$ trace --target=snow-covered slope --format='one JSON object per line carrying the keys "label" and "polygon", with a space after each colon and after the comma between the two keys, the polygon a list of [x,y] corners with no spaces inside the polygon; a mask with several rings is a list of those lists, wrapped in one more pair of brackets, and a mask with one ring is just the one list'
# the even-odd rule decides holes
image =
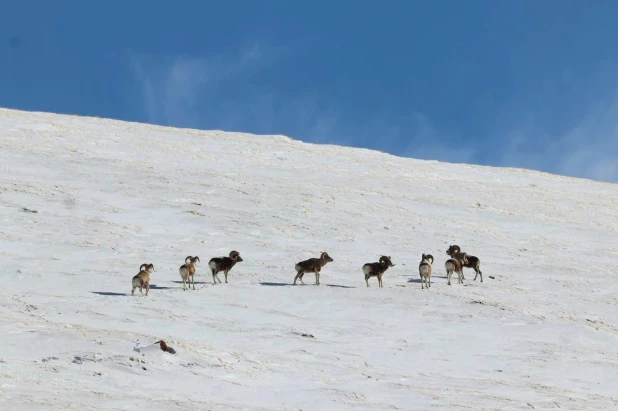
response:
{"label": "snow-covered slope", "polygon": [[[0,110],[0,409],[292,410],[399,409],[610,409],[618,406],[618,289],[615,267],[618,256],[618,186],[521,170],[458,165],[399,158],[374,151],[300,143],[285,137],[175,129],[100,119]],[[484,283],[472,281],[474,272],[466,268],[464,285],[446,285],[444,265],[448,245],[456,244],[482,260]],[[296,261],[316,256],[327,250],[334,260],[323,269],[320,287],[306,274],[305,286],[291,286]],[[206,261],[236,248],[244,258],[230,273],[229,284],[212,285]],[[389,254],[396,265],[385,273],[383,289],[365,286],[361,265]],[[148,261],[156,265],[149,297],[130,296],[131,278]],[[197,290],[183,291],[178,269],[187,255],[199,255]],[[423,252],[435,257],[432,289],[421,290],[417,264]],[[178,353],[170,356],[152,344],[164,338]]]}

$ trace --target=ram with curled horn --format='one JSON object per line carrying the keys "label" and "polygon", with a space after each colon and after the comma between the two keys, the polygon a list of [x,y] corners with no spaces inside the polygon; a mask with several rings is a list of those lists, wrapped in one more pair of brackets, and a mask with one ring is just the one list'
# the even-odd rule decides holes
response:
{"label": "ram with curled horn", "polygon": [[238,251],[234,250],[230,252],[228,257],[214,257],[209,261],[208,265],[211,270],[213,278],[213,284],[216,284],[216,279],[221,284],[221,280],[219,279],[217,274],[223,270],[225,277],[225,283],[228,283],[228,275],[229,271],[233,268],[236,263],[244,261],[243,260]]}
{"label": "ram with curled horn", "polygon": [[293,284],[296,285],[296,281],[300,280],[303,285],[304,283],[302,279],[305,273],[315,273],[316,280],[315,284],[318,285],[320,284],[320,277],[321,269],[329,262],[334,262],[327,252],[322,252],[319,258],[312,258],[305,260],[299,262],[295,264],[295,269],[297,273],[294,280]]}
{"label": "ram with curled horn", "polygon": [[[465,252],[461,252],[461,248],[457,245],[451,245],[446,252],[446,254],[453,258],[460,260],[463,264],[463,267],[475,269],[474,270],[476,274],[473,281],[477,281],[476,280],[479,275],[481,284],[483,281],[482,273],[480,268],[481,262],[479,258],[475,256],[469,255]],[[462,270],[462,279],[466,279],[465,278]],[[465,256],[465,263],[464,260],[464,254]]]}
{"label": "ram with curled horn", "polygon": [[378,281],[379,287],[383,287],[382,278],[386,270],[390,267],[396,266],[392,262],[390,256],[380,256],[379,262],[367,263],[363,265],[362,270],[365,276],[365,280],[368,288],[369,284],[368,280],[372,277],[377,277]]}
{"label": "ram with curled horn", "polygon": [[[431,287],[431,278],[432,270],[433,256],[429,254],[424,254],[423,252],[421,260],[419,264],[419,274],[421,279],[422,289]],[[425,286],[426,283],[426,288]]]}
{"label": "ram with curled horn", "polygon": [[463,268],[468,262],[467,258],[467,254],[463,253],[461,259],[457,258],[451,258],[445,262],[445,266],[447,277],[447,284],[451,286],[451,277],[453,273],[457,273],[458,277],[458,284],[463,284]]}
{"label": "ram with curled horn", "polygon": [[147,296],[150,288],[149,284],[150,280],[150,276],[154,269],[154,265],[151,263],[147,264],[142,264],[140,267],[140,272],[132,278],[132,288],[131,295],[134,295],[135,289],[139,287],[140,293],[143,295],[142,289],[146,289],[146,296]]}
{"label": "ram with curled horn", "polygon": [[187,256],[185,259],[185,263],[179,269],[179,273],[183,281],[183,290],[187,290],[186,289],[187,280],[189,283],[189,288],[191,288],[191,284],[193,284],[193,289],[195,290],[194,276],[196,272],[196,268],[197,264],[200,260],[198,256],[192,257],[194,256]]}

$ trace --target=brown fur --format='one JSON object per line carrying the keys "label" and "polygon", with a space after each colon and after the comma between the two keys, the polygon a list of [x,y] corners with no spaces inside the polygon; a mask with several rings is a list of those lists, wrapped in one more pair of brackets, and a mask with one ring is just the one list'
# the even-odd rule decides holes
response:
{"label": "brown fur", "polygon": [[[480,282],[483,283],[482,273],[480,267],[481,262],[479,258],[475,256],[468,255],[465,253],[461,253],[461,248],[457,245],[451,245],[446,252],[447,255],[451,256],[451,258],[456,258],[463,261],[463,255],[465,254],[467,258],[467,263],[464,264],[464,267],[474,269],[476,274],[473,281],[476,281],[478,275],[480,278]],[[465,278],[462,273],[462,278],[465,279]]]}
{"label": "brown fur", "polygon": [[191,288],[191,282],[193,285],[193,289],[195,290],[194,276],[196,271],[196,266],[197,262],[201,262],[198,256],[193,257],[188,255],[185,259],[185,264],[179,267],[179,272],[181,277],[183,281],[183,290],[186,290],[186,281],[189,280],[189,288]]}
{"label": "brown fur", "polygon": [[208,264],[211,270],[213,278],[213,284],[217,284],[216,283],[215,279],[221,282],[217,274],[223,270],[225,277],[225,283],[228,283],[228,274],[235,264],[243,261],[238,251],[233,251],[229,252],[229,257],[216,257],[211,259]]}
{"label": "brown fur", "polygon": [[383,287],[382,278],[386,270],[390,267],[396,266],[392,262],[390,256],[380,256],[379,262],[367,263],[363,265],[362,270],[365,276],[367,287],[369,287],[368,279],[375,276],[378,280],[379,287]]}
{"label": "brown fur", "polygon": [[328,262],[332,262],[333,260],[328,254],[327,252],[322,252],[320,258],[312,258],[296,263],[295,268],[297,272],[293,284],[296,285],[296,281],[300,280],[303,285],[304,283],[302,279],[305,273],[311,272],[315,273],[316,279],[316,285],[320,285],[320,274],[321,270]]}
{"label": "brown fur", "polygon": [[451,285],[451,276],[453,272],[458,273],[458,282],[459,284],[463,283],[463,267],[466,261],[465,256],[463,261],[456,258],[451,258],[445,262],[445,266],[447,274],[448,285]]}
{"label": "brown fur", "polygon": [[135,289],[139,287],[140,293],[143,295],[142,289],[145,288],[146,290],[146,296],[147,296],[150,288],[149,284],[150,280],[150,275],[154,270],[154,266],[151,262],[150,264],[142,264],[140,267],[140,272],[132,278],[132,290],[131,295],[135,295],[134,294]]}
{"label": "brown fur", "polygon": [[159,340],[154,344],[159,343],[161,350],[162,350],[169,353],[174,354],[176,353],[175,349],[172,349],[174,348],[168,346],[164,340]]}
{"label": "brown fur", "polygon": [[431,285],[431,278],[433,258],[429,253],[428,255],[422,254],[422,258],[419,264],[419,274],[421,278],[422,290],[425,283],[427,284],[428,289]]}

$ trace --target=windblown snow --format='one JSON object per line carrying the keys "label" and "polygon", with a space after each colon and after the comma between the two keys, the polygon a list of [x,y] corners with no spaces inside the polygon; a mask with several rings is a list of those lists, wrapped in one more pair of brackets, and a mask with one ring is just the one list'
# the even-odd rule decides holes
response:
{"label": "windblown snow", "polygon": [[[615,267],[618,259],[618,186],[518,169],[494,168],[401,158],[369,150],[303,143],[284,137],[168,128],[109,120],[2,109],[0,113],[0,405],[1,409],[240,410],[612,409],[618,406],[618,287]],[[444,266],[451,243],[480,258],[484,282],[473,281],[474,271],[466,267],[464,284],[447,285]],[[319,287],[310,273],[304,276],[305,285],[292,286],[295,262],[318,256],[324,250],[335,260],[323,268]],[[244,260],[231,270],[228,284],[214,284],[206,263],[212,257],[225,255],[237,249]],[[367,289],[361,266],[389,255],[395,265],[386,272],[382,289],[373,277]],[[130,295],[132,278],[143,263],[154,263],[149,296]],[[194,290],[183,291],[178,269],[188,255],[200,257]],[[417,267],[423,252],[435,256],[431,289],[422,291]],[[177,353],[161,352],[155,342],[163,338]]]}

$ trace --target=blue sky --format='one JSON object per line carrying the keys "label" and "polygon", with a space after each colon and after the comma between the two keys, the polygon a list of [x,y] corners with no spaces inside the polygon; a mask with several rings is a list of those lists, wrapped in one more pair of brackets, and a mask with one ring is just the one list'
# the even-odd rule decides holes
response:
{"label": "blue sky", "polygon": [[2,107],[104,117],[182,127],[287,135],[305,141],[371,148],[402,156],[498,166],[521,167],[606,181],[618,182],[618,23],[618,2],[601,0],[485,1],[322,0],[182,1],[21,1],[3,3],[0,18],[0,103]]}

